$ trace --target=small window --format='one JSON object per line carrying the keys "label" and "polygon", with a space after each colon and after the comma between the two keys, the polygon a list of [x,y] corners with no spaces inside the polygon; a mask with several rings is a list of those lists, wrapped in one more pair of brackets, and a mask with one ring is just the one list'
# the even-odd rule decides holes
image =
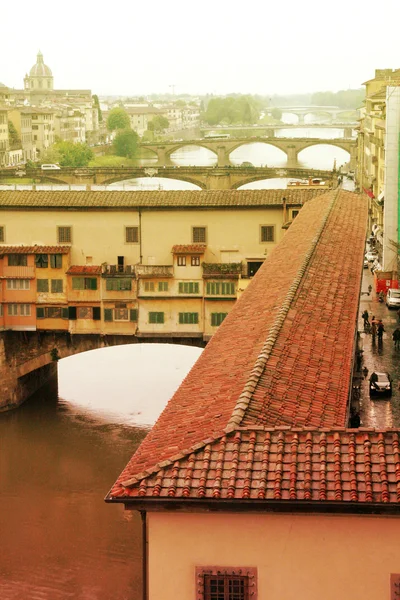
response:
{"label": "small window", "polygon": [[112,279],[114,278],[108,278],[106,281],[106,290],[109,291],[130,291],[132,287],[132,283],[130,279],[118,278]]}
{"label": "small window", "polygon": [[8,266],[27,266],[27,255],[25,254],[12,254],[8,255]]}
{"label": "small window", "polygon": [[198,313],[179,313],[179,324],[198,324]]}
{"label": "small window", "polygon": [[139,241],[139,228],[136,226],[128,226],[130,227],[125,227],[125,239],[126,243],[138,243]]}
{"label": "small window", "polygon": [[29,304],[21,304],[20,307],[20,315],[23,316],[30,316],[31,314],[31,305]]}
{"label": "small window", "polygon": [[206,241],[206,227],[193,227],[192,230],[192,242],[195,243],[205,243]]}
{"label": "small window", "polygon": [[29,290],[30,288],[30,280],[24,279],[11,279],[7,280],[7,289],[12,290]]}
{"label": "small window", "polygon": [[37,279],[37,292],[48,292],[49,290],[49,284],[48,279]]}
{"label": "small window", "polygon": [[36,268],[48,268],[48,255],[46,254],[37,254],[35,257],[35,262]]}
{"label": "small window", "polygon": [[108,309],[104,309],[104,320],[105,322],[109,322],[113,321],[113,309],[109,308]]}
{"label": "small window", "polygon": [[261,238],[261,242],[274,242],[275,237],[274,233],[275,227],[272,225],[264,225],[260,227]]}
{"label": "small window", "polygon": [[227,315],[227,313],[211,313],[211,326],[219,326],[223,322]]}
{"label": "small window", "polygon": [[300,211],[298,210],[292,210],[292,219],[294,219],[298,215]]}
{"label": "small window", "polygon": [[196,600],[257,600],[257,568],[239,568],[215,567],[199,568],[196,568]]}
{"label": "small window", "polygon": [[191,256],[191,266],[200,266],[200,256]]}
{"label": "small window", "polygon": [[0,226],[0,243],[5,242],[5,228],[4,226]]}
{"label": "small window", "polygon": [[62,254],[54,254],[50,255],[50,264],[51,268],[62,268]]}
{"label": "small window", "polygon": [[97,278],[72,277],[72,289],[75,290],[97,290]]}
{"label": "small window", "polygon": [[62,293],[63,291],[63,280],[61,279],[52,279],[51,282],[51,293]]}
{"label": "small window", "polygon": [[235,283],[231,282],[207,282],[206,291],[207,295],[235,295]]}
{"label": "small window", "polygon": [[18,314],[18,305],[16,304],[8,304],[8,311],[7,311],[9,316],[17,316]]}
{"label": "small window", "polygon": [[186,266],[186,256],[178,256],[177,259],[177,266]]}
{"label": "small window", "polygon": [[145,281],[144,284],[144,288],[145,292],[153,292],[154,290],[154,282],[152,281]]}
{"label": "small window", "polygon": [[77,319],[93,319],[93,312],[92,307],[77,307]]}
{"label": "small window", "polygon": [[72,241],[72,227],[70,226],[58,226],[57,231],[58,243],[71,243]]}
{"label": "small window", "polygon": [[179,282],[179,293],[192,294],[198,294],[199,292],[199,283],[197,282]]}
{"label": "small window", "polygon": [[169,286],[167,281],[161,281],[159,282],[158,283],[158,291],[161,292],[167,292]]}
{"label": "small window", "polygon": [[164,322],[164,313],[162,312],[149,312],[149,323],[154,324],[163,324]]}

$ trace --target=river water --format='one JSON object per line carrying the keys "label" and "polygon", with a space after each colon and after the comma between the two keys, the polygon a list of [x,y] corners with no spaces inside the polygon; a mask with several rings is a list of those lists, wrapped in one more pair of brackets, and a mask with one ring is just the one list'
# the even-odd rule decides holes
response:
{"label": "river water", "polygon": [[[151,344],[139,344],[130,346],[101,349],[65,359],[59,362],[59,385],[43,389],[17,410],[0,415],[0,600],[138,600],[141,596],[141,528],[139,516],[134,512],[124,512],[121,506],[106,505],[102,500],[129,458],[201,352],[191,347]],[[262,144],[253,144],[237,149],[231,161],[285,166],[280,151]],[[309,167],[332,168],[334,157],[339,165],[347,160],[346,152],[328,146],[319,146],[303,152],[300,158]],[[206,150],[185,148],[172,158],[178,164],[212,164]],[[253,183],[251,187],[285,187],[282,179]],[[159,180],[164,189],[190,189],[192,185]],[[341,131],[309,129],[309,136],[339,136]],[[279,135],[308,135],[304,129],[289,129]]]}

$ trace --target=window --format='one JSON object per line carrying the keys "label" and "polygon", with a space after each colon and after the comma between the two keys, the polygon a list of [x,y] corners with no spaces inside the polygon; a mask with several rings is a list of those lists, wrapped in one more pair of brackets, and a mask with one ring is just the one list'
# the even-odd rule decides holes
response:
{"label": "window", "polygon": [[48,255],[46,254],[37,254],[35,257],[35,262],[36,268],[48,268]]}
{"label": "window", "polygon": [[30,316],[31,314],[31,305],[29,304],[21,304],[20,307],[20,315],[23,316]]}
{"label": "window", "polygon": [[145,281],[144,284],[144,290],[147,292],[154,291],[154,282],[150,281]]}
{"label": "window", "polygon": [[191,256],[191,266],[200,266],[200,256]]}
{"label": "window", "polygon": [[5,228],[4,226],[0,226],[0,243],[5,241]]}
{"label": "window", "polygon": [[294,219],[299,214],[299,210],[292,210],[292,219]]}
{"label": "window", "polygon": [[46,310],[46,317],[49,318],[61,318],[62,314],[62,308],[60,307],[47,307]]}
{"label": "window", "polygon": [[8,266],[27,266],[27,255],[25,254],[12,254],[8,255]]}
{"label": "window", "polygon": [[62,254],[54,254],[50,255],[50,264],[51,268],[62,268]]}
{"label": "window", "polygon": [[125,242],[128,243],[138,243],[139,241],[139,228],[136,226],[129,226],[125,227]]}
{"label": "window", "polygon": [[37,292],[48,292],[49,290],[49,286],[48,279],[37,279]]}
{"label": "window", "polygon": [[97,290],[97,278],[76,277],[72,277],[72,289],[75,290]]}
{"label": "window", "polygon": [[235,295],[235,283],[231,282],[207,282],[206,293],[209,295]]}
{"label": "window", "polygon": [[200,293],[199,292],[199,283],[197,282],[179,282],[179,293],[196,294]]}
{"label": "window", "polygon": [[30,288],[30,280],[24,279],[11,279],[7,280],[7,289],[12,290],[29,290]]}
{"label": "window", "polygon": [[203,567],[196,569],[196,600],[257,600],[257,568]]}
{"label": "window", "polygon": [[211,313],[211,326],[218,326],[223,322],[227,315],[227,313]]}
{"label": "window", "polygon": [[51,282],[51,293],[62,293],[63,291],[63,280],[61,279],[52,279]]}
{"label": "window", "polygon": [[160,292],[164,292],[168,291],[168,288],[169,286],[167,281],[161,281],[159,282],[158,283],[158,291]]}
{"label": "window", "polygon": [[192,242],[195,243],[205,243],[206,241],[206,227],[193,227],[192,230]]}
{"label": "window", "polygon": [[177,266],[186,266],[186,256],[178,256],[177,259]]}
{"label": "window", "polygon": [[18,314],[18,305],[16,304],[8,304],[8,315],[11,316],[17,316]]}
{"label": "window", "polygon": [[130,279],[128,279],[110,278],[106,280],[106,290],[109,291],[130,291],[132,287],[132,283]]}
{"label": "window", "polygon": [[77,307],[77,319],[93,319],[93,312],[92,307]]}
{"label": "window", "polygon": [[273,226],[262,225],[261,227],[260,225],[260,236],[261,242],[274,242],[275,237],[274,234],[275,227]]}
{"label": "window", "polygon": [[188,313],[184,312],[186,313],[179,313],[179,324],[198,324],[198,313]]}
{"label": "window", "polygon": [[160,324],[164,323],[164,313],[162,312],[149,312],[149,323],[154,324]]}
{"label": "window", "polygon": [[58,243],[71,243],[72,241],[72,230],[71,226],[61,226],[57,227],[57,233]]}
{"label": "window", "polygon": [[[38,319],[43,318],[59,318],[66,319],[71,318],[70,314],[70,310],[76,307],[36,307],[36,316]],[[75,317],[76,319],[76,314]]]}
{"label": "window", "polygon": [[109,308],[108,309],[104,309],[104,321],[109,322],[109,321],[113,321],[113,309]]}
{"label": "window", "polygon": [[128,321],[129,319],[129,315],[128,308],[124,307],[125,308],[116,307],[114,310],[114,317],[115,321]]}

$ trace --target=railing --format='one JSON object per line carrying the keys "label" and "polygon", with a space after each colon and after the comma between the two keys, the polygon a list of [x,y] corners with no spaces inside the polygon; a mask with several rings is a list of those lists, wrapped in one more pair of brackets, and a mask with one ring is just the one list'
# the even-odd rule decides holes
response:
{"label": "railing", "polygon": [[242,271],[242,263],[240,262],[238,263],[202,263],[203,271],[203,278],[238,278]]}
{"label": "railing", "polygon": [[125,276],[123,275],[135,276],[135,265],[103,265],[103,269],[102,274],[104,277],[113,276]]}
{"label": "railing", "polygon": [[174,270],[173,266],[167,265],[137,265],[135,266],[137,276],[141,278],[152,277],[174,277]]}

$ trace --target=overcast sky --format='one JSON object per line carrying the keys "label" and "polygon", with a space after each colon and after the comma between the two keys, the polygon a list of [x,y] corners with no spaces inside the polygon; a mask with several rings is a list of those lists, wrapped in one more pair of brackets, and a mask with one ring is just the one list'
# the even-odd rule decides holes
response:
{"label": "overcast sky", "polygon": [[203,0],[196,2],[189,0],[120,0],[116,2],[101,0],[69,0],[65,2],[21,0],[15,5],[6,1],[0,10],[0,82],[12,87],[22,88],[24,75],[35,63],[38,50],[42,51],[45,63],[52,69],[56,89],[87,88],[98,94],[131,95],[171,92],[174,84],[176,93],[223,94],[231,92],[265,94],[307,92],[361,87],[362,82],[372,77],[376,68],[400,68],[399,22],[400,0],[292,0]]}

